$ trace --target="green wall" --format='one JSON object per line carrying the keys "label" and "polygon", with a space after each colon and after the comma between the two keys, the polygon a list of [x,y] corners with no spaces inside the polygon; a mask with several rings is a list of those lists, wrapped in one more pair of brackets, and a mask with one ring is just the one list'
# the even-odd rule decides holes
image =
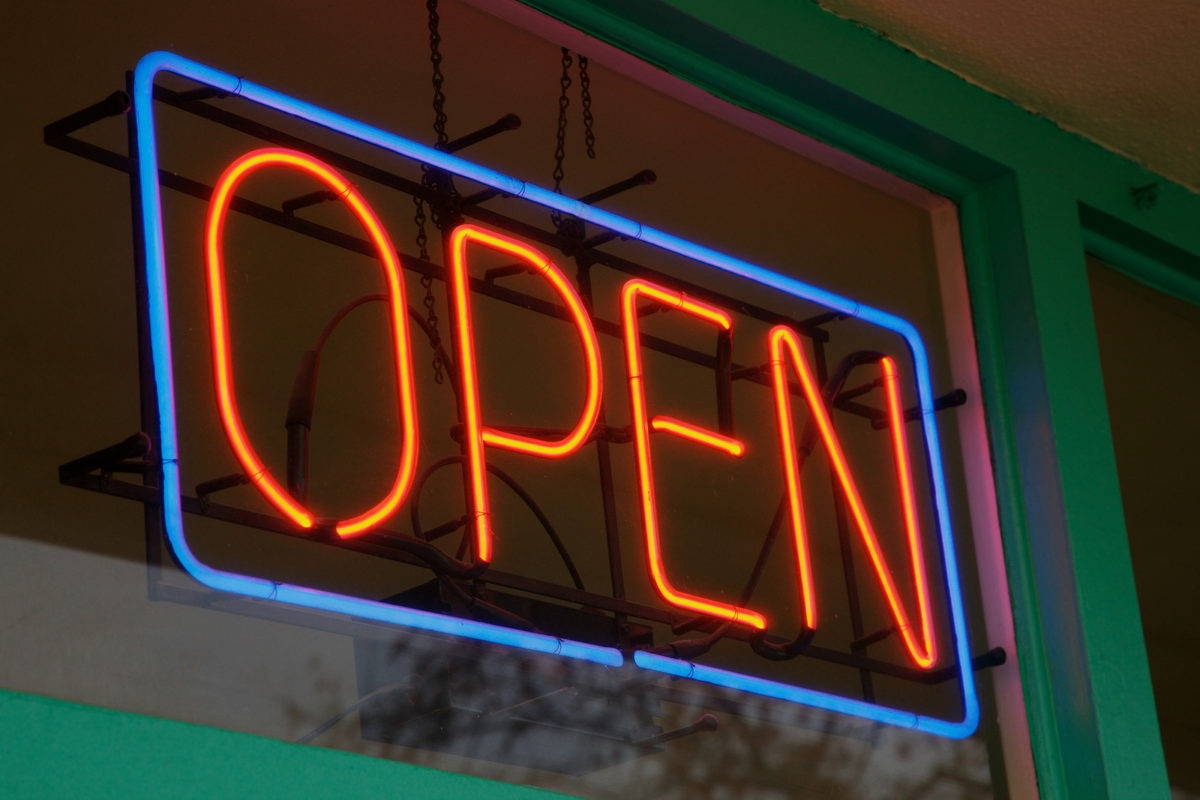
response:
{"label": "green wall", "polygon": [[564,795],[337,751],[285,743],[277,740],[8,692],[0,692],[0,793],[13,798],[75,798],[135,800],[142,798],[201,798],[336,797],[340,800],[391,798],[420,798],[424,800],[456,800],[467,796],[499,800],[551,800]]}

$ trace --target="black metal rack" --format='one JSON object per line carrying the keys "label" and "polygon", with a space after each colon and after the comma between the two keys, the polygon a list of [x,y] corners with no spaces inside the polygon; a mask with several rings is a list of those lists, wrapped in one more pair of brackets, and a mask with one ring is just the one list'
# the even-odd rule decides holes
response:
{"label": "black metal rack", "polygon": [[[804,657],[839,665],[859,672],[864,700],[874,700],[873,675],[928,685],[952,680],[960,671],[957,663],[926,671],[869,657],[867,648],[895,633],[894,628],[866,631],[859,604],[850,530],[840,496],[835,498],[840,543],[855,640],[847,652],[816,645],[800,637],[791,642],[776,637],[758,638],[743,629],[627,600],[610,448],[631,441],[628,430],[607,425],[603,408],[591,440],[599,469],[611,587],[608,594],[499,571],[445,552],[433,540],[467,526],[467,517],[422,530],[414,509],[412,531],[378,530],[347,540],[299,531],[283,518],[217,503],[214,494],[246,480],[240,475],[218,477],[197,486],[195,494],[181,497],[183,512],[427,568],[433,576],[479,596],[487,585],[522,591],[558,603],[598,610],[612,618],[612,643],[628,651],[637,647],[630,635],[632,620],[669,625],[677,636],[694,630],[703,634],[654,648],[660,652],[697,659],[720,638],[746,641],[765,657]],[[461,197],[448,174],[417,182],[222,107],[223,95],[210,89],[179,91],[156,85],[155,101],[273,145],[303,150],[345,172],[428,203],[444,233],[458,220],[472,219],[562,252],[575,263],[579,291],[598,334],[621,337],[619,324],[594,315],[591,273],[598,268],[669,283],[691,296],[727,307],[763,323],[787,325],[812,342],[816,372],[831,408],[885,427],[885,414],[861,401],[879,382],[846,387],[854,368],[872,359],[857,352],[832,368],[825,361],[831,328],[845,316],[832,311],[797,320],[665,273],[602,249],[620,236],[610,231],[592,231],[580,220],[564,217],[548,229],[510,216],[487,205],[501,194],[492,188]],[[59,477],[64,484],[133,500],[144,505],[150,589],[155,598],[209,604],[229,610],[342,630],[372,625],[364,621],[330,621],[331,615],[294,609],[271,609],[265,604],[163,583],[164,541],[161,517],[161,483],[151,434],[139,433],[126,441],[63,465]],[[732,385],[739,380],[770,386],[769,366],[733,363],[729,338],[720,335],[711,354],[659,337],[641,334],[643,347],[714,371],[721,431],[733,432]],[[74,135],[85,126],[129,110],[128,94],[117,93],[45,127],[46,144],[132,175],[136,172],[133,157],[92,144]],[[239,196],[231,202],[234,211],[359,254],[375,255],[370,242],[298,216],[297,211],[330,198],[319,192],[293,198],[276,209]],[[514,271],[502,268],[470,281],[470,291],[546,316],[569,319],[566,308],[501,284]],[[142,265],[135,269],[138,290],[142,424],[145,431],[157,431]],[[162,186],[204,201],[211,197],[212,186],[163,169],[158,177]],[[520,122],[512,115],[450,142],[441,148],[451,152],[515,128]],[[644,171],[580,198],[593,203],[653,181],[653,173]],[[446,279],[442,266],[407,253],[399,253],[404,268],[437,281]],[[750,593],[782,523],[784,508],[781,502],[745,591]],[[303,432],[289,450],[290,485],[303,492]],[[973,658],[972,670],[1005,663],[1005,651],[995,647]],[[965,394],[958,389],[936,399],[937,410],[963,404]],[[502,613],[483,601],[470,612],[486,618]],[[409,309],[435,350],[441,347],[437,336]],[[524,435],[554,435],[552,430],[520,429]],[[121,472],[140,475],[140,482],[113,477]],[[139,219],[137,187],[133,187],[134,219]],[[133,119],[129,119],[130,153],[134,153]],[[799,436],[801,448],[813,436],[810,429]],[[439,464],[430,468],[413,489],[419,498],[420,484]],[[920,420],[919,408],[906,412],[909,420]]]}

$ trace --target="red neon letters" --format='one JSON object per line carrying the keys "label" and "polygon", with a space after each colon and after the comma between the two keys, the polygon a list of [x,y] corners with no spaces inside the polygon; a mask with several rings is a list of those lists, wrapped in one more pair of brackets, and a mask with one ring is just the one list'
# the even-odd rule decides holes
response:
{"label": "red neon letters", "polygon": [[[448,285],[454,315],[465,454],[474,525],[475,558],[490,563],[494,549],[485,445],[546,458],[561,458],[578,450],[594,430],[602,398],[601,357],[593,322],[574,287],[550,258],[519,240],[466,223],[452,230],[449,246]],[[519,259],[543,277],[564,304],[578,336],[585,367],[584,401],[574,427],[558,439],[529,437],[486,426],[480,395],[469,283],[468,254],[470,247],[491,249]],[[393,515],[412,486],[418,451],[418,430],[404,287],[397,256],[379,220],[355,188],[327,164],[297,151],[271,148],[252,151],[233,162],[216,184],[208,215],[205,242],[214,372],[219,413],[229,442],[246,475],[275,508],[302,529],[318,525],[315,515],[274,480],[248,439],[238,411],[232,365],[222,246],[224,222],[239,183],[255,169],[279,165],[307,173],[333,189],[355,214],[378,251],[388,292],[402,439],[395,481],[385,497],[362,514],[331,524],[340,536],[348,537],[368,531]],[[917,604],[916,625],[900,595],[894,578],[798,336],[792,329],[779,325],[768,332],[767,341],[784,482],[793,534],[804,627],[818,627],[817,594],[799,477],[801,471],[788,382],[789,366],[797,375],[805,401],[867,551],[906,650],[917,665],[928,670],[938,661],[931,606],[896,367],[891,357],[879,360]],[[620,308],[647,562],[656,591],[671,605],[765,631],[767,618],[758,611],[686,593],[672,586],[664,563],[651,448],[651,432],[670,434],[738,458],[747,451],[743,441],[677,418],[648,414],[637,305],[641,298],[676,310],[729,332],[734,321],[725,311],[642,279],[632,279],[621,289]]]}
{"label": "red neon letters", "polygon": [[730,316],[723,311],[687,298],[681,293],[671,291],[639,279],[626,282],[621,294],[622,313],[633,424],[643,516],[643,523],[651,575],[657,589],[664,599],[675,606],[719,617],[759,629],[766,629],[766,618],[756,611],[692,595],[674,588],[667,577],[662,555],[649,435],[650,429],[672,433],[736,456],[743,455],[744,446],[741,442],[671,418],[656,417],[648,423],[638,325],[637,299],[643,296],[729,330],[732,324]]}
{"label": "red neon letters", "polygon": [[936,660],[936,644],[933,637],[929,592],[920,544],[920,533],[913,494],[911,471],[903,429],[904,413],[900,404],[898,380],[892,359],[884,357],[880,362],[887,401],[887,412],[892,436],[896,470],[901,491],[908,545],[917,592],[921,629],[919,642],[915,634],[906,609],[899,597],[894,579],[881,550],[877,536],[830,420],[829,414],[804,355],[798,335],[786,326],[777,326],[769,332],[770,352],[781,446],[797,555],[806,627],[815,630],[817,622],[815,591],[808,547],[795,446],[796,439],[787,385],[785,356],[792,362],[799,376],[805,397],[858,528],[864,541],[907,650],[914,661],[923,668],[930,668]]}
{"label": "red neon letters", "polygon": [[[476,525],[476,557],[486,563],[492,559],[492,535],[483,444],[550,458],[563,457],[577,450],[593,430],[598,414],[602,387],[599,348],[591,321],[577,293],[555,264],[538,251],[514,239],[471,225],[460,225],[451,235],[451,278],[462,389],[462,401],[470,479]],[[526,261],[546,278],[568,307],[580,338],[586,364],[587,385],[584,406],[576,426],[559,440],[547,441],[503,432],[487,427],[482,424],[468,283],[466,251],[470,243],[486,246]]]}
{"label": "red neon letters", "polygon": [[339,195],[359,219],[380,254],[388,289],[400,415],[403,434],[399,464],[393,486],[382,500],[362,514],[335,524],[337,534],[346,537],[362,533],[390,516],[401,503],[413,481],[418,445],[418,433],[404,289],[396,254],[381,223],[354,187],[332,168],[311,156],[285,149],[272,148],[253,151],[234,161],[218,181],[210,204],[205,238],[213,357],[218,402],[223,426],[234,452],[250,480],[278,510],[302,528],[312,528],[316,522],[312,513],[280,487],[260,460],[245,433],[237,407],[231,361],[222,251],[224,223],[237,186],[248,174],[261,167],[275,165],[298,169],[321,180]]}

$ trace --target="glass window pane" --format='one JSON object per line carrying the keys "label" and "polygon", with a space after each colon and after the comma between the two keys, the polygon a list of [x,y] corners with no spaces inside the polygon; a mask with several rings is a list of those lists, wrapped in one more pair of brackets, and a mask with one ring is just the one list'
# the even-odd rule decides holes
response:
{"label": "glass window pane", "polygon": [[1200,620],[1193,614],[1179,612],[1195,607],[1190,569],[1200,551],[1191,516],[1191,503],[1200,473],[1200,432],[1190,421],[1199,392],[1194,365],[1200,362],[1200,308],[1135,281],[1094,258],[1089,258],[1089,275],[1122,499],[1159,722],[1170,782],[1185,797],[1200,794],[1200,771],[1193,755],[1200,750],[1200,736],[1195,723],[1200,703],[1191,681],[1193,661],[1200,646]]}
{"label": "glass window pane", "polygon": [[[983,709],[979,733],[960,741],[728,689],[397,629],[367,620],[207,590],[178,569],[156,535],[146,540],[138,474],[92,469],[83,490],[54,482],[58,465],[127,436],[141,426],[126,177],[44,147],[15,169],[36,198],[15,212],[38,246],[14,280],[3,318],[6,427],[0,481],[0,623],[6,632],[0,686],[594,797],[1001,797],[1009,794],[999,721],[1021,698],[996,699],[991,669],[976,672]],[[229,447],[215,398],[204,253],[206,194],[168,176],[162,199],[182,472],[190,544],[201,559],[219,569],[496,624],[529,625],[561,637],[630,649],[698,639],[717,627],[664,603],[648,574],[619,297],[631,271],[726,309],[733,320],[732,429],[724,425],[715,379],[717,329],[678,309],[640,315],[649,406],[705,429],[735,433],[749,443],[740,471],[725,468],[727,455],[667,431],[654,434],[666,560],[680,585],[734,604],[786,492],[777,460],[767,333],[779,317],[808,332],[802,344],[823,380],[849,360],[834,423],[877,521],[902,601],[917,609],[880,362],[868,350],[894,356],[900,375],[896,417],[917,403],[912,355],[901,336],[742,280],[699,270],[695,260],[615,236],[587,256],[602,363],[617,533],[629,609],[616,605],[597,450],[557,463],[490,450],[488,456],[533,502],[496,477],[497,558],[483,580],[448,580],[388,542],[299,536],[254,486],[208,482],[246,472]],[[579,198],[650,168],[657,178],[595,202],[601,207],[902,317],[923,336],[937,398],[976,380],[953,204],[676,82],[596,44],[588,68],[598,158],[587,158],[579,60],[571,63],[562,191]],[[307,492],[322,515],[342,519],[385,496],[395,476],[401,425],[385,302],[356,300],[389,290],[375,259],[343,244],[368,233],[340,197],[315,196],[312,176],[264,171],[239,188],[259,216],[231,215],[224,238],[233,360],[243,425],[275,476],[285,482],[289,405],[304,354],[343,310],[322,351],[308,438]],[[929,604],[946,681],[926,680],[894,625],[886,595],[821,444],[805,472],[809,509],[823,625],[803,656],[778,662],[750,648],[750,634],[728,636],[696,662],[945,719],[962,713],[945,585],[935,579]],[[355,18],[296,18],[205,39],[187,52],[273,87],[423,142],[433,142],[425,9],[410,2],[379,26]],[[559,43],[466,5],[445,3],[441,16],[450,138],[516,112],[524,124],[461,151],[465,157],[539,185],[552,185],[562,58]],[[481,388],[488,424],[568,428],[583,393],[575,333],[545,307],[560,300],[543,278],[511,269],[515,256],[488,253],[471,263],[477,316]],[[420,272],[417,211],[408,192],[358,173],[354,185],[374,207],[405,263],[421,441],[419,525],[405,504],[387,527],[428,534],[448,562],[466,557],[459,418],[449,361],[434,368]],[[221,116],[229,112],[395,173],[408,188],[436,181],[412,159],[399,159],[235,97],[203,97],[205,117],[190,98],[160,99],[158,141],[163,169],[212,186],[235,158],[262,145],[261,131]],[[997,559],[976,557],[977,540],[991,543],[990,475],[978,393],[937,413],[972,656],[1000,645],[984,617],[1008,609]],[[481,198],[471,217],[545,249],[579,287],[577,251],[559,246],[549,214],[516,197]],[[797,635],[801,613],[788,528],[778,524],[773,553],[750,599]],[[897,435],[914,454],[914,515],[937,533],[921,415],[914,414]],[[60,116],[82,77],[48,73],[24,131]],[[119,79],[135,57],[125,45],[90,57],[85,72]],[[136,41],[175,42],[182,27],[152,13],[135,17]],[[453,353],[451,301],[440,279],[431,285],[438,334]],[[124,153],[122,117],[90,126],[81,137]],[[423,206],[429,263],[446,263],[432,206]],[[937,574],[945,554],[933,535],[917,551]],[[205,10],[215,21],[238,17],[233,7]],[[166,76],[168,92],[198,88]],[[259,46],[266,39],[288,43],[283,54]],[[808,419],[807,405],[793,400],[798,426]],[[483,188],[461,179],[461,198]]]}

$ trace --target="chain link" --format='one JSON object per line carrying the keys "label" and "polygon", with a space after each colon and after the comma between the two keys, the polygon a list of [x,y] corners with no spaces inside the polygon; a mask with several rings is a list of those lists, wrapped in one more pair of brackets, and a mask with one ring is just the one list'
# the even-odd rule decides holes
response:
{"label": "chain link", "polygon": [[432,68],[433,102],[433,108],[435,115],[434,128],[437,146],[443,146],[449,141],[446,131],[447,116],[445,112],[444,75],[441,70],[442,56],[440,49],[441,40],[439,28],[440,18],[438,11],[438,0],[427,0],[430,54]]}
{"label": "chain link", "polygon": [[[428,239],[426,231],[426,217],[423,200],[418,196],[414,196],[413,199],[415,210],[414,221],[417,228],[416,244],[417,244],[420,258],[425,261],[429,262]],[[424,277],[421,284],[424,285]]]}
{"label": "chain link", "polygon": [[[564,176],[565,144],[567,121],[567,111],[569,103],[568,91],[571,85],[570,68],[572,64],[572,58],[569,49],[562,47],[560,90],[556,137],[555,164],[553,175],[555,192],[560,193]],[[561,226],[563,218],[561,212],[553,211],[550,216],[556,228]]]}
{"label": "chain link", "polygon": [[[438,347],[440,340],[438,333],[438,319],[435,306],[435,300],[432,288],[434,278],[430,275],[423,275],[420,279],[420,283],[424,290],[423,304],[426,311],[426,320],[432,334],[431,346],[435,349],[432,364],[434,372],[434,381],[440,385],[443,381],[442,363]],[[425,228],[425,214],[423,201],[418,197],[414,197],[415,210],[415,221],[418,230],[417,241],[420,258],[424,261],[429,262],[428,241]]]}
{"label": "chain link", "polygon": [[588,58],[579,54],[578,58],[581,95],[581,102],[585,135],[586,152],[589,159],[596,159],[595,146],[594,119],[591,107],[592,102],[590,88],[590,77],[588,71]]}
{"label": "chain link", "polygon": [[[447,116],[445,112],[444,74],[441,69],[442,55],[440,50],[441,40],[439,28],[438,0],[427,0],[428,21],[433,93],[434,128],[437,147],[444,146],[448,141],[446,130]],[[435,383],[440,384],[444,381],[443,366],[439,348],[440,340],[432,275],[423,275],[420,280],[424,293],[423,303],[426,313],[426,320],[431,333],[431,345],[433,349],[432,365]],[[424,201],[419,197],[414,197],[415,214],[414,221],[417,228],[416,241],[421,259],[428,263],[430,259]],[[423,187],[436,189],[440,183],[438,175],[427,165],[422,165],[423,174],[422,181]],[[435,226],[440,222],[437,208],[431,205],[431,212]]]}
{"label": "chain link", "polygon": [[572,59],[569,51],[565,46],[562,50],[562,71],[560,81],[561,90],[558,102],[559,107],[557,125],[555,157],[555,166],[553,174],[555,192],[561,192],[561,185],[564,177],[565,141],[567,122],[567,111],[569,103],[568,91],[571,85],[570,68],[572,64]]}

